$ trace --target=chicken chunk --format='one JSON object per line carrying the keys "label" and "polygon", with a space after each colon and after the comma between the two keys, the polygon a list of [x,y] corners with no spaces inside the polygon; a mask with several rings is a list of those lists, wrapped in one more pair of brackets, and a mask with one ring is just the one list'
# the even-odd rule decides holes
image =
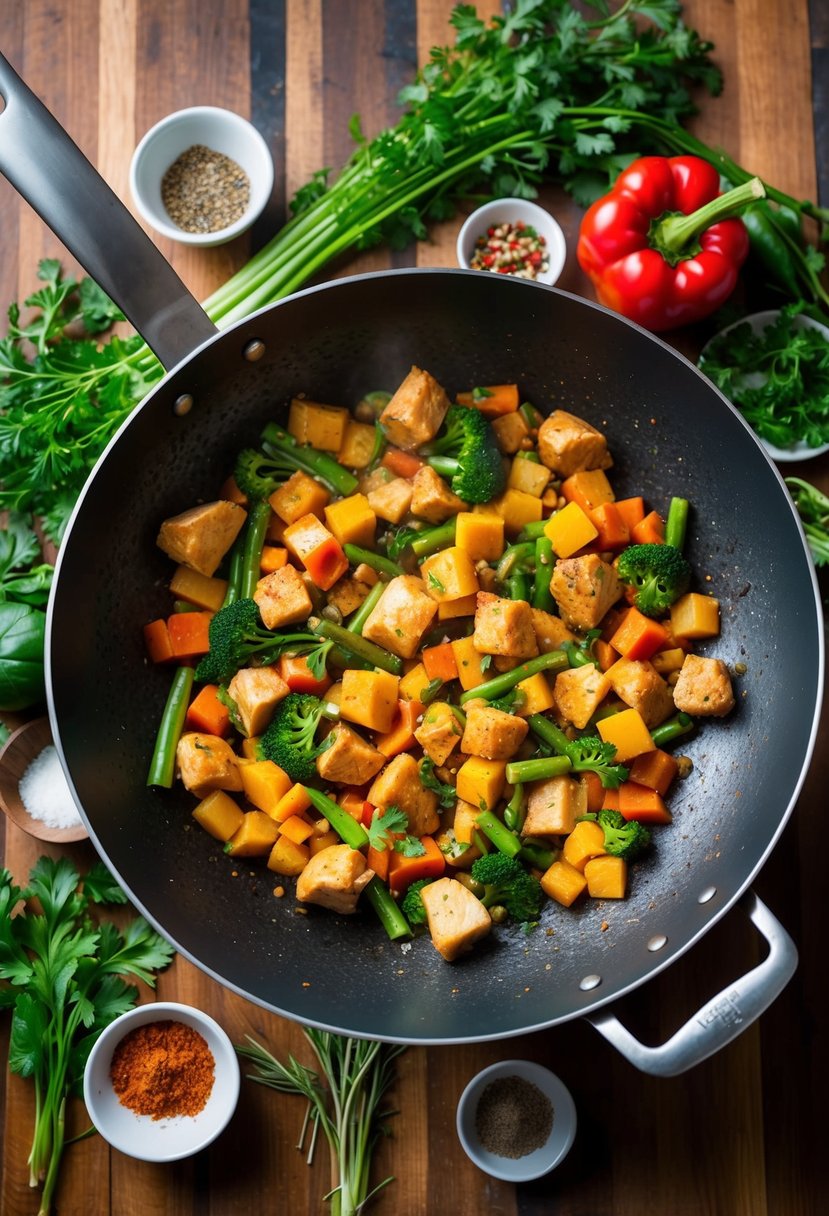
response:
{"label": "chicken chunk", "polygon": [[266,629],[274,630],[288,624],[294,624],[305,620],[312,611],[313,606],[311,598],[301,575],[293,565],[286,565],[258,580],[252,597],[257,604]]}
{"label": "chicken chunk", "polygon": [[538,453],[541,461],[559,477],[565,478],[580,470],[606,469],[614,463],[608,451],[606,437],[590,424],[567,411],[558,409],[552,412],[542,423],[538,431]]}
{"label": "chicken chunk", "polygon": [[467,718],[461,744],[462,753],[494,760],[509,760],[515,755],[530,729],[526,720],[490,706],[486,702],[473,700],[465,707]]}
{"label": "chicken chunk", "polygon": [[218,736],[196,732],[187,732],[181,736],[176,749],[176,762],[184,787],[198,798],[205,798],[212,790],[242,791],[242,782],[237,758],[229,743]]}
{"label": "chicken chunk", "polygon": [[525,441],[529,442],[530,428],[519,410],[492,419],[491,424],[499,448],[504,454],[512,455],[521,449]]}
{"label": "chicken chunk", "polygon": [[585,632],[596,627],[609,609],[620,598],[621,590],[616,571],[596,554],[558,560],[553,571],[551,590],[562,617],[567,625],[576,630]]}
{"label": "chicken chunk", "polygon": [[539,653],[532,617],[532,610],[527,602],[500,597],[488,592],[478,592],[473,640],[475,648],[482,653],[518,658],[534,657]]}
{"label": "chicken chunk", "polygon": [[243,668],[236,673],[228,685],[228,693],[237,706],[239,716],[246,735],[250,737],[261,734],[266,728],[270,721],[277,704],[289,694],[289,687],[272,665],[256,668]]}
{"label": "chicken chunk", "polygon": [[414,575],[401,575],[390,580],[363,627],[363,636],[387,649],[402,658],[412,658],[417,651],[422,635],[431,623],[437,611],[437,604],[427,592],[422,580]]}
{"label": "chicken chunk", "polygon": [[411,507],[413,492],[412,484],[407,478],[397,477],[369,491],[367,497],[369,505],[378,517],[394,524],[399,524]]}
{"label": "chicken chunk", "polygon": [[673,698],[676,708],[691,715],[723,717],[733,709],[735,701],[729,672],[724,660],[688,654],[685,659],[673,691]]}
{"label": "chicken chunk", "polygon": [[367,783],[376,775],[386,762],[386,757],[359,734],[341,721],[333,729],[327,738],[333,740],[317,758],[316,767],[321,777],[326,781],[358,786]]}
{"label": "chicken chunk", "polygon": [[444,480],[428,465],[424,465],[417,472],[412,480],[412,496],[410,508],[413,514],[434,524],[439,524],[458,514],[467,510],[467,504],[454,494]]}
{"label": "chicken chunk", "polygon": [[450,878],[442,878],[422,888],[421,897],[426,911],[427,923],[434,946],[446,961],[452,962],[461,954],[469,951],[476,942],[486,936],[491,931],[492,921],[488,911],[474,894],[458,880]]}
{"label": "chicken chunk", "polygon": [[343,617],[348,617],[360,607],[370,591],[370,586],[356,577],[342,577],[330,590],[327,595],[327,602],[338,610]]}
{"label": "chicken chunk", "polygon": [[569,668],[559,673],[555,678],[554,693],[556,706],[560,714],[580,730],[585,728],[601,702],[611,689],[610,680],[593,664],[588,663],[579,667]]}
{"label": "chicken chunk", "polygon": [[638,711],[649,730],[659,725],[674,712],[675,705],[671,690],[666,682],[649,661],[621,659],[612,665],[605,674],[616,695],[626,704]]}
{"label": "chicken chunk", "polygon": [[247,512],[240,505],[224,500],[197,506],[166,520],[161,524],[156,544],[175,562],[183,564],[208,577],[212,576],[239,533],[247,517]]}
{"label": "chicken chunk", "polygon": [[414,836],[431,835],[439,828],[440,822],[437,810],[438,800],[436,793],[424,788],[419,778],[418,763],[410,753],[405,752],[396,756],[376,778],[368,791],[367,800],[376,807],[398,806],[408,817],[408,832]]}
{"label": "chicken chunk", "polygon": [[543,835],[568,835],[573,831],[578,817],[587,812],[587,787],[570,775],[562,775],[533,783],[529,788],[526,814],[521,834],[528,836]]}
{"label": "chicken chunk", "polygon": [[345,844],[336,844],[322,849],[312,856],[298,877],[296,887],[296,897],[300,902],[316,904],[342,914],[351,914],[355,912],[359,895],[374,875],[374,871],[369,868],[362,853]]}
{"label": "chicken chunk", "polygon": [[424,711],[421,724],[414,730],[414,735],[426,755],[439,767],[444,764],[460,741],[463,732],[457,717],[451,706],[443,702],[433,702]]}
{"label": "chicken chunk", "polygon": [[412,451],[434,438],[443,422],[450,404],[447,394],[438,382],[427,372],[413,366],[382,412],[379,420],[390,443],[404,450]]}
{"label": "chicken chunk", "polygon": [[540,609],[533,608],[532,613],[532,619],[537,641],[539,652],[545,654],[560,648],[563,641],[576,641],[575,635],[563,622],[561,618]]}

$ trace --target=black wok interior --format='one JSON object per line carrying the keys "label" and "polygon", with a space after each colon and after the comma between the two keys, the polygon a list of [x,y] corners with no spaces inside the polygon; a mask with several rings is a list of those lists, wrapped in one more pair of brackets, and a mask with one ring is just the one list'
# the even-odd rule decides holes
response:
{"label": "black wok interior", "polygon": [[[62,549],[52,606],[47,657],[53,729],[95,843],[140,909],[183,953],[234,990],[287,1016],[357,1035],[411,1041],[445,1042],[512,1035],[578,1015],[637,985],[680,953],[738,897],[760,866],[792,807],[812,740],[819,691],[821,638],[812,571],[793,510],[778,474],[738,415],[693,367],[668,347],[603,309],[558,291],[472,271],[410,271],[346,280],[300,294],[222,335],[175,371],[152,395],[114,442],[86,489]],[[394,389],[413,363],[428,369],[451,393],[479,384],[518,381],[523,396],[544,411],[564,407],[605,429],[616,464],[610,475],[618,496],[639,492],[660,512],[675,493],[692,501],[688,551],[704,590],[717,596],[722,606],[722,638],[699,648],[746,668],[737,681],[739,707],[729,719],[711,723],[678,749],[694,759],[694,771],[671,798],[674,826],[658,830],[652,857],[633,867],[628,900],[618,906],[587,901],[570,911],[548,904],[541,927],[531,934],[499,929],[467,959],[449,967],[425,938],[405,946],[390,943],[369,908],[350,919],[313,909],[297,916],[292,896],[277,900],[263,860],[232,859],[191,821],[192,795],[145,789],[147,766],[170,675],[146,663],[140,627],[169,610],[169,562],[154,544],[160,520],[216,495],[238,452],[299,392],[329,403],[353,405],[367,389]],[[265,358],[249,364],[241,352],[254,336],[267,345]],[[184,418],[175,417],[171,403],[182,393],[192,393],[196,405]],[[583,992],[579,982],[588,974],[602,977],[599,986]],[[660,952],[647,949],[657,933],[668,939]]]}

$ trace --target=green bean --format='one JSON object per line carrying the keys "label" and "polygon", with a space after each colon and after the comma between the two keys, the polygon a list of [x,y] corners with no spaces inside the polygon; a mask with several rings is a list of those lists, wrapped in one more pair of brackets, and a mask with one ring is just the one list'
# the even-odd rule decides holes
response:
{"label": "green bean", "polygon": [[496,567],[496,577],[499,582],[505,582],[513,571],[516,565],[523,565],[527,560],[535,556],[535,542],[527,542],[512,544],[505,550]]}
{"label": "green bean", "polygon": [[188,666],[181,666],[176,669],[159,726],[146,782],[148,786],[172,787],[175,773],[176,749],[181,736],[193,683],[194,669]]}
{"label": "green bean", "polygon": [[363,826],[338,804],[325,794],[310,786],[305,785],[304,789],[313,806],[329,823],[333,829],[350,848],[358,850],[368,845],[369,837]]}
{"label": "green bean", "polygon": [[559,855],[558,850],[553,850],[529,840],[525,840],[518,855],[520,859],[541,870],[547,870],[552,865]]}
{"label": "green bean", "polygon": [[267,500],[255,502],[250,508],[239,574],[239,598],[251,598],[260,576],[261,555],[272,508]]}
{"label": "green bean", "polygon": [[540,537],[545,535],[545,530],[548,520],[542,519],[542,520],[526,522],[517,537],[516,543],[523,543],[532,540],[536,540]]}
{"label": "green bean", "polygon": [[382,595],[386,585],[378,581],[371,589],[363,602],[350,618],[346,627],[349,632],[360,635],[367,620]]}
{"label": "green bean", "polygon": [[347,543],[344,547],[344,552],[350,563],[354,565],[365,564],[377,572],[392,578],[402,575],[404,571],[399,565],[390,559],[375,552]]}
{"label": "green bean", "polygon": [[679,497],[673,497],[670,502],[665,529],[665,543],[670,545],[680,550],[684,547],[689,509],[689,500]]}
{"label": "green bean", "polygon": [[551,540],[545,536],[540,536],[535,543],[535,572],[532,597],[532,607],[543,611],[550,612],[554,610],[554,602],[551,592],[551,583],[555,562],[555,558]]}
{"label": "green bean", "polygon": [[511,784],[547,779],[556,776],[564,775],[570,771],[572,766],[569,757],[562,755],[551,756],[510,762],[506,767],[506,780]]}
{"label": "green bean", "polygon": [[503,816],[505,826],[511,830],[520,832],[525,816],[524,792],[522,783],[517,783],[511,797],[504,810]]}
{"label": "green bean", "polygon": [[693,730],[695,724],[693,719],[685,713],[680,713],[651,730],[651,737],[656,747],[660,748]]}
{"label": "green bean", "polygon": [[454,544],[456,532],[456,516],[442,524],[423,530],[416,538],[411,541],[410,548],[417,558],[421,559],[450,546]]}
{"label": "green bean", "polygon": [[565,734],[554,722],[540,714],[532,714],[527,719],[529,727],[538,738],[551,747],[559,755],[564,754],[566,747],[570,741]]}
{"label": "green bean", "polygon": [[529,601],[530,593],[529,579],[526,572],[522,570],[514,570],[507,580],[506,587],[507,597],[513,600]]}
{"label": "green bean", "polygon": [[222,606],[227,607],[238,598],[240,586],[245,544],[244,534],[240,534],[236,539],[231,550],[228,567],[227,587]]}
{"label": "green bean", "polygon": [[347,628],[323,618],[310,625],[312,633],[333,640],[340,649],[361,659],[394,675],[402,675],[403,664],[401,659],[387,650],[373,643]]}
{"label": "green bean", "polygon": [[390,940],[397,940],[404,937],[412,937],[412,931],[402,912],[385,884],[375,875],[365,888],[365,896],[374,909]]}
{"label": "green bean", "polygon": [[554,650],[545,654],[529,659],[510,671],[503,673],[480,685],[461,694],[460,703],[476,698],[491,700],[498,698],[511,690],[517,684],[535,674],[545,671],[559,672],[568,667],[567,655],[561,650]]}
{"label": "green bean", "polygon": [[510,857],[514,857],[520,852],[521,842],[517,835],[511,831],[489,810],[485,810],[476,817],[476,824],[498,851]]}

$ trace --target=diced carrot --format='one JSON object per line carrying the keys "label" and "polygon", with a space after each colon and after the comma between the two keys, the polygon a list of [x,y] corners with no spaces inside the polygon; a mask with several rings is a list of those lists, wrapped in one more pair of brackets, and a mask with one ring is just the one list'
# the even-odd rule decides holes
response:
{"label": "diced carrot", "polygon": [[243,506],[247,504],[248,498],[239,487],[234,477],[230,475],[223,484],[219,492],[219,496],[222,500],[226,500]]}
{"label": "diced carrot", "polygon": [[205,684],[188,708],[186,716],[186,726],[191,730],[199,731],[218,736],[225,736],[230,730],[230,715],[227,706],[220,701],[218,695],[218,686],[214,684]]}
{"label": "diced carrot", "polygon": [[153,663],[162,663],[169,662],[174,656],[173,649],[166,620],[158,619],[144,626],[143,630],[144,640],[148,656]]}
{"label": "diced carrot", "polygon": [[263,575],[272,573],[286,565],[288,556],[287,551],[284,547],[277,546],[265,545],[262,550],[260,561],[260,571]]}
{"label": "diced carrot", "polygon": [[598,638],[593,645],[593,653],[600,670],[604,672],[608,670],[615,663],[619,656],[618,652],[615,649],[610,643]]}
{"label": "diced carrot", "polygon": [[664,798],[666,793],[677,774],[678,768],[678,763],[672,755],[658,748],[642,754],[635,759],[629,771],[630,781],[651,788]]}
{"label": "diced carrot", "polygon": [[363,789],[356,787],[342,789],[337,796],[337,803],[350,815],[359,822],[362,822],[363,809],[366,804]]}
{"label": "diced carrot", "polygon": [[519,408],[520,398],[517,384],[504,384],[500,385],[485,386],[485,394],[478,391],[461,392],[456,395],[456,403],[460,405],[477,408],[481,413],[489,417],[497,417],[514,412]]}
{"label": "diced carrot", "polygon": [[214,614],[205,611],[175,613],[166,620],[174,658],[179,659],[196,657],[206,654],[209,649],[209,626]]}
{"label": "diced carrot", "polygon": [[580,470],[570,475],[561,483],[561,494],[569,502],[575,502],[589,515],[593,510],[604,504],[614,501],[613,490],[607,477],[603,470]]}
{"label": "diced carrot", "polygon": [[392,849],[386,848],[381,850],[369,845],[366,855],[367,865],[377,876],[383,883],[388,881],[390,861],[392,854]]}
{"label": "diced carrot", "polygon": [[666,643],[667,637],[664,627],[657,621],[645,616],[636,607],[631,607],[625,616],[624,620],[610,640],[610,645],[623,656],[631,660],[647,660]]}
{"label": "diced carrot", "polygon": [[297,783],[292,786],[278,799],[270,813],[272,818],[281,824],[293,816],[303,814],[312,804],[305,788],[302,784]]}
{"label": "diced carrot", "polygon": [[438,878],[445,872],[445,858],[435,840],[429,836],[422,836],[421,841],[425,851],[421,856],[409,857],[398,851],[391,851],[389,870],[389,883],[392,893],[400,894],[406,890],[411,883],[421,878]]}
{"label": "diced carrot", "polygon": [[643,520],[645,516],[644,501],[641,496],[635,496],[624,499],[616,500],[615,505],[627,525],[630,533],[633,528]]}
{"label": "diced carrot", "polygon": [[620,607],[610,609],[603,619],[601,627],[602,629],[601,640],[610,643],[612,638],[621,625],[629,609]]}
{"label": "diced carrot", "polygon": [[335,538],[332,536],[327,538],[313,550],[305,555],[302,560],[308,573],[316,585],[325,590],[329,589],[348,568],[348,561],[341,546]]}
{"label": "diced carrot", "polygon": [[415,742],[414,730],[424,707],[419,701],[400,699],[398,703],[398,708],[390,730],[384,734],[375,737],[375,747],[385,756],[390,759],[414,746]]}
{"label": "diced carrot", "polygon": [[458,669],[454,651],[450,642],[446,642],[441,644],[423,649],[421,659],[429,679],[439,679],[445,683],[458,678]]}
{"label": "diced carrot", "polygon": [[409,478],[413,477],[422,466],[424,462],[412,454],[390,446],[385,452],[380,462],[382,466],[398,477]]}
{"label": "diced carrot", "polygon": [[630,530],[616,503],[608,502],[593,509],[590,513],[590,517],[598,530],[599,534],[594,543],[599,550],[620,550],[630,543]]}
{"label": "diced carrot", "polygon": [[618,790],[619,800],[618,809],[625,819],[654,824],[668,824],[672,822],[672,817],[661,795],[655,790],[629,780],[622,783]]}
{"label": "diced carrot", "polygon": [[637,524],[631,530],[631,539],[635,544],[656,543],[664,543],[664,519],[655,511],[651,511]]}
{"label": "diced carrot", "polygon": [[292,692],[311,693],[319,697],[330,687],[332,682],[327,673],[318,679],[309,668],[306,656],[294,656],[282,655],[279,660],[277,669],[280,676]]}
{"label": "diced carrot", "polygon": [[586,792],[586,813],[594,814],[604,807],[605,789],[598,774],[592,771],[587,771],[579,774],[579,780]]}
{"label": "diced carrot", "polygon": [[600,809],[607,810],[619,810],[619,789],[604,789],[602,804]]}
{"label": "diced carrot", "polygon": [[312,825],[302,814],[295,814],[286,818],[281,825],[281,834],[296,844],[302,844],[315,832]]}

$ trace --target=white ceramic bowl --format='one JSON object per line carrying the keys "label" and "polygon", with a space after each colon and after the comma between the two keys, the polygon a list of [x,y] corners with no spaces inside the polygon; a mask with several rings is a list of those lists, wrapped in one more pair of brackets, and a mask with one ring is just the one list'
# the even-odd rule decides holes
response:
{"label": "white ceramic bowl", "polygon": [[[786,448],[779,448],[759,436],[757,437],[773,460],[777,463],[785,463],[805,460],[822,455],[829,450],[829,443],[812,448],[804,442],[799,441]],[[748,323],[755,334],[760,334],[776,320],[779,315],[779,310],[766,310],[745,317],[721,330],[715,337],[728,333],[742,323]],[[829,341],[829,327],[805,315],[799,315],[796,320],[796,326],[815,328]],[[746,374],[744,381],[746,387],[759,387],[764,383],[764,374],[755,372]],[[700,362],[704,359],[705,353],[714,337],[705,346],[700,354]]]}
{"label": "white ceramic bowl", "polygon": [[458,264],[463,268],[470,269],[476,241],[489,227],[505,222],[516,223],[520,221],[532,226],[545,239],[549,261],[547,270],[538,274],[535,281],[552,286],[558,279],[564,267],[566,258],[566,243],[562,229],[550,213],[536,203],[521,198],[501,198],[484,204],[471,213],[462,226],[458,235],[456,248]]}
{"label": "white ceramic bowl", "polygon": [[[237,1056],[228,1036],[215,1020],[194,1007],[172,1002],[156,1002],[136,1007],[119,1016],[103,1031],[90,1052],[84,1075],[84,1100],[91,1120],[104,1139],[122,1153],[144,1161],[171,1162],[193,1155],[214,1141],[227,1125],[236,1108],[240,1086],[240,1070]],[[205,1107],[196,1115],[154,1119],[147,1115],[138,1115],[120,1102],[112,1086],[110,1071],[114,1049],[126,1034],[144,1024],[166,1020],[177,1021],[193,1028],[203,1036],[214,1058],[215,1076],[213,1087]]]}
{"label": "white ceramic bowl", "polygon": [[[225,243],[244,232],[262,212],[270,196],[274,179],[273,161],[267,143],[251,123],[233,112],[218,107],[198,106],[174,112],[160,121],[143,136],[133,155],[130,167],[130,189],[138,210],[147,223],[164,236],[189,245],[209,247]],[[181,154],[194,145],[201,145],[231,158],[244,170],[250,182],[250,196],[247,208],[239,219],[224,228],[210,232],[187,232],[172,221],[162,202],[161,185],[165,173]]]}
{"label": "white ceramic bowl", "polygon": [[[467,1085],[458,1103],[456,1124],[459,1138],[469,1158],[483,1171],[496,1178],[515,1183],[529,1181],[545,1175],[564,1160],[574,1141],[577,1122],[576,1108],[570,1092],[559,1078],[544,1066],[525,1060],[505,1060],[480,1071]],[[482,1145],[476,1132],[476,1114],[479,1101],[487,1085],[496,1080],[515,1076],[532,1083],[548,1097],[554,1112],[551,1132],[544,1145],[519,1158],[511,1158],[492,1153]]]}

